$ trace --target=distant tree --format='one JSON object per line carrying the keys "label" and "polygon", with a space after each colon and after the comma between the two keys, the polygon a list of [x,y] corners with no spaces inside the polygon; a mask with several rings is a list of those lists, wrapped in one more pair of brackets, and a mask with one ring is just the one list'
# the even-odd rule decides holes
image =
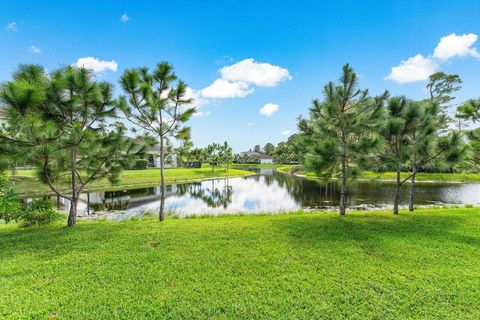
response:
{"label": "distant tree", "polygon": [[273,155],[275,150],[275,146],[271,143],[267,143],[264,147],[263,150],[265,154],[271,156]]}
{"label": "distant tree", "polygon": [[255,145],[254,149],[252,150],[255,152],[260,153],[261,152],[261,148],[260,145]]}
{"label": "distant tree", "polygon": [[152,135],[156,140],[160,149],[160,186],[161,193],[160,198],[159,217],[160,221],[164,221],[165,193],[165,185],[164,170],[167,144],[174,145],[176,141],[188,141],[190,134],[190,128],[184,126],[196,109],[187,107],[192,101],[187,95],[187,85],[182,81],[175,82],[177,78],[171,65],[166,62],[160,62],[152,72],[145,68],[126,70],[122,76],[120,82],[126,96],[120,97],[118,104],[127,119],[146,135]]}
{"label": "distant tree", "polygon": [[362,160],[379,141],[374,132],[378,126],[384,101],[388,95],[387,91],[381,97],[370,98],[367,90],[358,89],[358,77],[351,67],[347,64],[343,67],[343,71],[338,85],[331,82],[324,87],[324,97],[323,101],[315,99],[310,110],[310,118],[306,120],[300,119],[299,127],[308,151],[305,162],[307,167],[328,178],[339,172],[341,177],[341,186],[339,214],[344,215],[346,210],[347,176],[354,176],[358,173]]}
{"label": "distant tree", "polygon": [[[117,180],[124,160],[131,152],[134,146],[123,139],[125,128],[121,123],[107,124],[115,114],[116,110],[115,102],[112,97],[113,88],[110,83],[93,81],[93,72],[83,68],[66,67],[47,76],[42,67],[35,65],[22,65],[13,76],[13,80],[3,84],[0,93],[0,98],[6,107],[8,135],[1,135],[1,139],[15,149],[28,153],[38,170],[38,175],[50,188],[57,195],[70,201],[70,210],[68,218],[68,226],[76,226],[78,197],[92,181],[107,177],[113,182]],[[69,190],[64,192],[66,182],[70,185]]]}
{"label": "distant tree", "polygon": [[221,162],[224,164],[225,170],[226,171],[230,170],[229,169],[230,164],[232,163],[234,158],[233,154],[232,149],[228,144],[226,140],[224,143],[225,144],[220,145],[219,148],[220,153],[219,157]]}
{"label": "distant tree", "polygon": [[216,143],[212,143],[205,148],[205,155],[207,160],[210,164],[212,168],[212,171],[215,171],[215,166],[217,166],[220,162],[222,158],[222,154],[221,145]]}
{"label": "distant tree", "polygon": [[430,96],[430,100],[437,103],[442,107],[447,105],[455,98],[452,94],[457,91],[461,89],[462,80],[460,79],[459,75],[455,74],[446,74],[443,72],[438,72],[429,76],[429,80],[426,87],[429,92]]}

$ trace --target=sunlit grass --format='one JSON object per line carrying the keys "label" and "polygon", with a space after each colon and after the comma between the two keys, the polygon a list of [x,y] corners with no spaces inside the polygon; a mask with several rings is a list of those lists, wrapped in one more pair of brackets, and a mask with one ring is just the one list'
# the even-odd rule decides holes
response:
{"label": "sunlit grass", "polygon": [[49,227],[22,229],[14,225],[0,225],[0,319],[38,319],[53,318],[100,319],[358,319],[478,319],[480,315],[480,209],[420,210],[412,214],[403,212],[397,217],[388,212],[350,213],[343,219],[332,213],[252,216],[193,219],[171,219],[161,223],[152,218],[141,221],[117,222],[79,222],[77,228],[69,229],[60,224]]}
{"label": "sunlit grass", "polygon": [[[170,168],[165,170],[165,181],[170,184],[180,182],[185,182],[220,177],[243,176],[248,175],[253,173],[243,170],[231,168],[227,171],[219,167],[214,171],[209,167],[205,166],[201,168]],[[148,169],[146,170],[126,170],[122,171],[119,182],[113,185],[105,179],[92,182],[88,187],[89,190],[109,188],[110,189],[134,187],[138,188],[143,186],[158,185],[160,180],[160,169]],[[20,194],[46,193],[50,192],[49,186],[41,183],[36,177],[34,170],[18,170],[17,175],[10,178],[14,183],[15,191]],[[62,186],[66,189],[68,188],[67,183]]]}

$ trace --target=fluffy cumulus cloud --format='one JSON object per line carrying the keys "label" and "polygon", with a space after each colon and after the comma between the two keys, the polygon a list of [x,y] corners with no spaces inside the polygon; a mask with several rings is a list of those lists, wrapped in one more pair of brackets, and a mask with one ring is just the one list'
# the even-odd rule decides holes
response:
{"label": "fluffy cumulus cloud", "polygon": [[254,89],[249,87],[246,83],[242,82],[231,82],[227,80],[223,79],[217,79],[209,86],[201,90],[201,95],[206,98],[212,98],[216,99],[221,98],[227,98],[244,97],[254,92]]}
{"label": "fluffy cumulus cloud", "polygon": [[36,54],[41,53],[42,50],[38,47],[34,45],[30,45],[32,46],[29,46],[29,52],[32,53]]}
{"label": "fluffy cumulus cloud", "polygon": [[261,63],[256,61],[252,58],[249,58],[236,63],[232,65],[221,68],[220,71],[222,78],[231,81],[240,81],[249,84],[254,84],[258,86],[273,87],[283,81],[292,79],[289,71],[285,68],[267,63]]}
{"label": "fluffy cumulus cloud", "polygon": [[406,60],[401,61],[400,65],[391,68],[391,73],[385,78],[388,80],[392,80],[396,82],[401,84],[423,80],[426,80],[433,73],[437,71],[439,67],[437,63],[432,59],[428,57],[424,57],[420,54],[419,54]]}
{"label": "fluffy cumulus cloud", "polygon": [[281,82],[292,78],[288,70],[284,68],[267,63],[256,62],[253,58],[249,58],[219,69],[221,77],[217,79],[209,86],[200,91],[202,96],[206,98],[219,99],[245,97],[256,90],[253,86],[270,87],[276,86]]}
{"label": "fluffy cumulus cloud", "polygon": [[96,58],[92,57],[82,57],[84,58],[80,58],[73,64],[78,67],[82,67],[93,70],[95,74],[101,73],[108,70],[116,72],[118,66],[117,62],[113,60],[109,61],[100,60]]}
{"label": "fluffy cumulus cloud", "polygon": [[291,134],[292,130],[283,130],[282,132],[281,130],[281,135],[285,136],[289,136]]}
{"label": "fluffy cumulus cloud", "polygon": [[434,51],[433,57],[444,61],[456,57],[461,57],[472,56],[476,58],[480,58],[480,54],[474,46],[473,46],[479,37],[475,34],[469,34],[457,35],[453,33],[447,36],[441,38],[439,42]]}
{"label": "fluffy cumulus cloud", "polygon": [[418,54],[406,60],[404,60],[397,66],[392,67],[390,74],[384,79],[394,81],[400,84],[408,83],[418,81],[427,80],[430,75],[436,72],[440,69],[440,64],[454,58],[471,56],[480,59],[480,54],[474,46],[474,45],[478,38],[476,34],[469,34],[457,35],[453,32],[452,34],[442,37],[434,50],[433,54],[425,57],[421,54]]}
{"label": "fluffy cumulus cloud", "polygon": [[263,107],[259,109],[259,114],[265,116],[269,117],[273,115],[273,113],[274,113],[279,110],[279,105],[277,104],[272,103],[268,103],[263,106]]}
{"label": "fluffy cumulus cloud", "polygon": [[121,16],[121,20],[124,24],[125,23],[129,20],[129,17],[126,12]]}

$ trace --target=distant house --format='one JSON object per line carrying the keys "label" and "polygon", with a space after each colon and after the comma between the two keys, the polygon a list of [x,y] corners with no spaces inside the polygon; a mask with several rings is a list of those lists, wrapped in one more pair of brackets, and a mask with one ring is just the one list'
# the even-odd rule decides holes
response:
{"label": "distant house", "polygon": [[241,152],[240,155],[241,157],[245,157],[257,159],[259,160],[261,164],[273,164],[273,157],[272,157],[268,155],[252,151],[248,151],[246,152]]}
{"label": "distant house", "polygon": [[[132,140],[136,143],[141,146],[146,146],[145,159],[148,160],[148,167],[155,168],[160,168],[160,149],[159,145],[149,146],[151,145],[146,145],[144,141],[137,139],[126,137],[126,139]],[[177,155],[175,152],[165,153],[165,168],[170,168],[177,167]]]}

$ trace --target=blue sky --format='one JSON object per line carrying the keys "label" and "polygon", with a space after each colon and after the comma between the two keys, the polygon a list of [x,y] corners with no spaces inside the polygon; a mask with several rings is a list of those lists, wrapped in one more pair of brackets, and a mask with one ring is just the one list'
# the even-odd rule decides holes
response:
{"label": "blue sky", "polygon": [[6,81],[19,63],[39,63],[51,70],[80,60],[98,68],[98,77],[116,83],[124,69],[140,66],[154,66],[157,62],[166,60],[173,64],[179,77],[186,81],[199,106],[199,113],[191,122],[194,145],[203,146],[211,142],[229,141],[236,152],[252,148],[255,144],[276,143],[286,139],[288,132],[295,132],[297,116],[307,113],[312,98],[320,97],[322,88],[328,81],[337,79],[344,63],[350,63],[360,76],[360,84],[375,94],[387,89],[393,94],[403,94],[415,99],[426,98],[424,78],[436,70],[459,74],[464,82],[462,91],[457,94],[457,102],[480,95],[480,56],[475,48],[478,44],[477,37],[480,33],[480,2],[470,1],[256,1],[62,1],[18,1],[3,1],[0,13],[0,81]]}

